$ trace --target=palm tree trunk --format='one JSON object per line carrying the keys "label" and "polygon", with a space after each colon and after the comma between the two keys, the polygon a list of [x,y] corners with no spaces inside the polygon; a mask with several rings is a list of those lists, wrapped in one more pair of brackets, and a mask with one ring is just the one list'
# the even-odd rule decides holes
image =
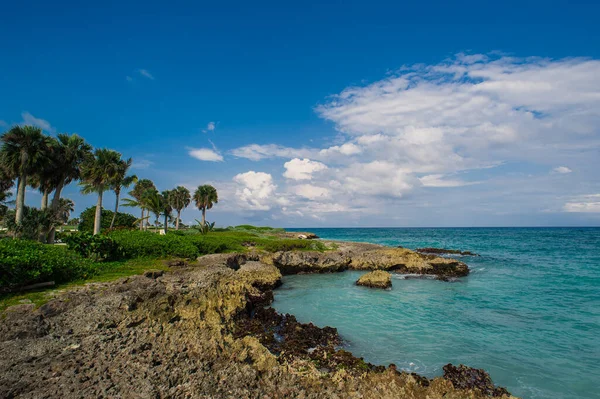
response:
{"label": "palm tree trunk", "polygon": [[169,214],[165,213],[164,218],[164,230],[165,234],[167,233],[168,229],[168,215]]}
{"label": "palm tree trunk", "polygon": [[16,212],[15,221],[17,225],[22,225],[24,210],[25,198],[26,178],[25,174],[18,178],[18,185],[16,203]]}
{"label": "palm tree trunk", "polygon": [[140,225],[140,231],[144,230],[143,229],[144,213],[144,208],[141,208],[141,212]]}
{"label": "palm tree trunk", "polygon": [[94,235],[96,235],[100,233],[101,227],[101,219],[102,203],[102,199],[103,193],[101,190],[98,194],[98,199],[96,207],[94,226]]}
{"label": "palm tree trunk", "polygon": [[179,230],[179,226],[180,218],[181,210],[178,210],[177,212],[176,229],[177,230]]}
{"label": "palm tree trunk", "polygon": [[206,210],[205,206],[202,210],[202,225],[205,226],[206,226]]}
{"label": "palm tree trunk", "polygon": [[49,193],[48,191],[44,191],[42,196],[41,205],[41,210],[44,210],[48,208]]}
{"label": "palm tree trunk", "polygon": [[118,210],[119,204],[120,190],[116,190],[115,192],[116,198],[115,208],[113,216],[111,221],[110,228],[111,229],[113,228]]}
{"label": "palm tree trunk", "polygon": [[[52,209],[54,210],[58,209],[60,202],[61,192],[63,188],[63,182],[59,183],[55,190],[51,205]],[[48,234],[47,244],[54,244],[55,236],[56,229],[55,226],[52,226]]]}

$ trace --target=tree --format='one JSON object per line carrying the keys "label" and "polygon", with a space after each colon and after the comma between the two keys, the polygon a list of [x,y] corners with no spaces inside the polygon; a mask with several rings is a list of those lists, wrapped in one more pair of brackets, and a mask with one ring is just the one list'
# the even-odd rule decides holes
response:
{"label": "tree", "polygon": [[147,190],[156,190],[154,183],[148,179],[140,179],[135,185],[133,190],[128,193],[136,200],[128,199],[124,200],[124,205],[134,207],[140,207],[142,212],[140,220],[140,230],[143,230],[144,226],[145,212],[146,207],[144,206],[142,197]]}
{"label": "tree", "polygon": [[49,195],[55,188],[57,184],[58,164],[58,158],[57,154],[58,142],[54,137],[48,137],[48,142],[44,149],[45,154],[41,157],[34,172],[28,180],[28,184],[32,187],[38,189],[42,195],[41,210],[48,208]]}
{"label": "tree", "polygon": [[71,213],[74,212],[74,206],[75,206],[74,202],[70,199],[65,198],[61,198],[60,200],[58,209],[55,212],[55,217],[58,222],[64,224],[68,222]]}
{"label": "tree", "polygon": [[0,220],[1,222],[4,218],[8,209],[8,205],[11,203],[10,198],[13,194],[9,191],[14,184],[13,180],[6,169],[0,163]]}
{"label": "tree", "polygon": [[194,194],[194,200],[197,208],[202,210],[202,225],[205,226],[206,224],[206,210],[212,208],[214,204],[218,203],[218,197],[217,190],[213,186],[209,185],[203,185],[198,187]]}
{"label": "tree", "polygon": [[119,165],[115,179],[111,183],[111,187],[115,194],[116,198],[115,206],[115,210],[111,221],[110,228],[113,228],[119,205],[121,188],[128,187],[132,184],[138,181],[137,175],[131,175],[127,176],[127,172],[130,167],[132,163],[132,159],[130,157],[129,159],[120,161]]}
{"label": "tree", "polygon": [[[79,231],[92,233],[94,228],[95,216],[95,205],[82,211],[77,221],[72,218],[69,224],[77,224]],[[134,228],[138,218],[130,214],[119,212],[116,217],[113,228]],[[108,229],[113,216],[113,211],[105,209],[103,209],[101,215],[101,230]]]}
{"label": "tree", "polygon": [[[73,181],[81,179],[81,170],[84,163],[92,157],[92,147],[81,137],[76,134],[69,135],[64,133],[59,133],[56,139],[57,142],[54,156],[56,164],[56,173],[55,177],[56,183],[54,194],[51,205],[52,209],[55,211],[59,208],[62,189],[67,185]],[[54,243],[55,229],[56,228],[52,227],[48,235],[48,243]]]}
{"label": "tree", "polygon": [[15,219],[16,226],[21,224],[23,220],[25,199],[25,192],[28,177],[32,175],[40,163],[47,154],[48,138],[42,133],[42,129],[31,126],[15,126],[1,136],[2,146],[0,150],[0,161],[8,172],[18,179]]}
{"label": "tree", "polygon": [[191,199],[190,191],[186,188],[182,186],[179,186],[169,192],[169,203],[173,209],[177,211],[177,216],[175,228],[179,231],[181,214],[182,210],[189,206]]}
{"label": "tree", "polygon": [[164,230],[165,234],[167,233],[168,229],[168,221],[171,217],[172,219],[172,214],[173,208],[170,202],[170,198],[172,191],[168,190],[166,190],[161,193],[161,197],[162,213],[164,217]]}
{"label": "tree", "polygon": [[81,170],[81,177],[82,193],[86,194],[97,193],[98,197],[96,208],[94,224],[94,235],[99,234],[101,226],[102,203],[103,193],[110,188],[111,182],[113,182],[118,172],[121,154],[115,151],[103,148],[105,149],[96,149],[93,157],[85,161]]}

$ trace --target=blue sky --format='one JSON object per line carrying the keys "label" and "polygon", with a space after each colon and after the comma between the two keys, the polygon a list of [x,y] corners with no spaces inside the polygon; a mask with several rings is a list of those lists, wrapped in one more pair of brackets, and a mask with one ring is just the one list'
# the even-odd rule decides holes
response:
{"label": "blue sky", "polygon": [[[600,12],[599,2],[436,2],[405,4],[398,2],[196,2],[104,2],[89,8],[79,2],[26,2],[6,3],[0,16],[0,130],[24,121],[42,126],[48,133],[77,132],[95,146],[115,148],[135,161],[134,174],[153,179],[160,189],[209,183],[218,187],[222,200],[208,216],[221,225],[251,223],[284,226],[475,226],[498,225],[600,225],[600,30],[596,19]],[[65,191],[76,203],[78,213],[96,200],[79,194],[75,185]],[[183,219],[190,222],[199,212],[189,209]],[[40,201],[38,193],[27,194],[31,205]],[[112,196],[106,195],[106,207],[112,207]]]}

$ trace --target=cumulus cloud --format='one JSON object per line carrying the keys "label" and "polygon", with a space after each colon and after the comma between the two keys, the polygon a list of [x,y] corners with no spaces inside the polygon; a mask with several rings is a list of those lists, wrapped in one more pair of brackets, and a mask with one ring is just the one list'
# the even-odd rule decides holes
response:
{"label": "cumulus cloud", "polygon": [[577,198],[572,201],[565,203],[563,210],[567,212],[592,213],[600,213],[600,194],[593,194],[591,195],[587,195],[581,196]]}
{"label": "cumulus cloud", "polygon": [[254,210],[270,210],[274,200],[274,195],[277,188],[270,174],[262,172],[250,171],[236,175],[233,180],[238,186],[235,193],[239,203],[243,208]]}
{"label": "cumulus cloud", "polygon": [[311,180],[314,173],[327,169],[326,165],[320,162],[315,161],[305,158],[303,159],[295,158],[284,164],[285,171],[283,176],[289,179],[296,180]]}
{"label": "cumulus cloud", "polygon": [[337,153],[344,155],[353,155],[358,154],[362,152],[361,148],[355,144],[351,143],[346,143],[340,146],[333,146],[322,150],[318,153],[322,156],[326,156]]}
{"label": "cumulus cloud", "polygon": [[[563,199],[580,186],[595,193],[600,184],[595,172],[600,166],[600,71],[600,60],[577,58],[562,59],[522,58],[476,54],[459,54],[438,64],[407,66],[380,80],[369,84],[349,87],[316,108],[319,117],[334,124],[340,144],[318,148],[292,148],[275,144],[252,144],[232,150],[233,155],[257,161],[276,158],[292,159],[284,164],[290,203],[285,211],[291,214],[297,210],[309,215],[308,203],[317,213],[328,204],[337,204],[339,209],[351,209],[353,214],[374,212],[383,215],[395,212],[401,204],[437,208],[441,212],[445,204],[436,193],[443,188],[446,201],[451,195],[455,209],[465,206],[466,192],[486,202],[470,202],[470,208],[461,212],[532,212],[550,209],[572,212],[596,212],[598,198],[572,198],[566,204]],[[550,174],[566,174],[577,171],[569,181],[558,187]],[[314,163],[327,165],[327,169],[313,170]],[[311,181],[305,187],[295,186],[295,181]]]}
{"label": "cumulus cloud", "polygon": [[308,184],[302,184],[292,188],[292,191],[297,195],[310,200],[325,199],[330,197],[330,193],[329,189],[322,187],[312,185]]}
{"label": "cumulus cloud", "polygon": [[223,161],[223,156],[215,150],[208,148],[191,148],[188,152],[190,156],[199,160],[206,161],[219,162]]}
{"label": "cumulus cloud", "polygon": [[556,173],[563,174],[567,174],[572,172],[573,171],[569,168],[565,166],[560,166],[555,168],[552,170]]}
{"label": "cumulus cloud", "polygon": [[22,112],[21,116],[23,120],[21,124],[26,125],[30,125],[38,127],[45,131],[51,133],[55,133],[55,128],[51,126],[51,125],[48,121],[41,118],[37,118],[28,112]]}

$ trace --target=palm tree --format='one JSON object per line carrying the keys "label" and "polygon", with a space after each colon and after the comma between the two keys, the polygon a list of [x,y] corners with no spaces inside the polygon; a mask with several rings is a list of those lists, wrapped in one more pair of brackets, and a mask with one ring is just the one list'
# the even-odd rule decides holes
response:
{"label": "palm tree", "polygon": [[74,202],[70,199],[65,198],[61,198],[60,200],[58,209],[55,215],[58,221],[64,224],[68,222],[71,213],[74,212],[74,206],[75,206]]}
{"label": "palm tree", "polygon": [[140,222],[140,230],[143,230],[144,226],[145,212],[146,207],[144,205],[142,197],[147,190],[156,190],[154,183],[148,179],[140,179],[135,185],[133,190],[128,193],[136,200],[127,199],[123,201],[125,206],[140,207],[142,211]]}
{"label": "palm tree", "polygon": [[191,199],[190,191],[186,188],[182,186],[179,186],[169,192],[169,203],[173,209],[177,211],[176,230],[179,230],[180,219],[182,210],[189,206]]}
{"label": "palm tree", "polygon": [[0,153],[1,162],[10,174],[18,178],[15,222],[19,227],[23,221],[25,198],[25,192],[28,177],[32,175],[36,169],[38,165],[47,155],[48,138],[42,133],[42,129],[31,126],[15,126],[1,136],[2,146]]}
{"label": "palm tree", "polygon": [[142,206],[150,212],[154,213],[156,220],[156,224],[158,221],[163,212],[163,199],[161,195],[157,189],[147,189],[142,195],[141,202]]}
{"label": "palm tree", "polygon": [[172,216],[173,207],[172,206],[170,202],[170,199],[172,191],[168,190],[166,190],[161,193],[161,197],[162,213],[164,217],[164,230],[165,234],[167,233],[168,229],[168,221]]}
{"label": "palm tree", "polygon": [[[91,158],[92,146],[86,143],[84,139],[76,134],[69,135],[64,133],[59,133],[56,138],[57,144],[54,158],[56,163],[54,195],[52,201],[51,206],[54,212],[59,208],[62,189],[72,181],[81,179],[81,171],[83,163]],[[55,228],[52,227],[48,235],[48,243],[53,243],[55,235]]]}
{"label": "palm tree", "polygon": [[121,154],[115,151],[103,148],[105,149],[96,149],[92,158],[85,161],[81,169],[81,176],[82,194],[98,193],[98,198],[96,208],[94,226],[94,235],[100,234],[101,222],[102,200],[104,191],[110,189],[111,182],[113,182],[118,172],[119,166],[121,159]]}
{"label": "palm tree", "polygon": [[194,200],[197,208],[202,210],[202,225],[205,226],[206,224],[206,210],[212,208],[214,204],[218,203],[218,197],[217,190],[213,186],[209,185],[203,185],[198,187],[194,194]]}
{"label": "palm tree", "polygon": [[126,160],[121,160],[119,164],[118,172],[115,178],[111,183],[112,189],[114,191],[116,198],[114,214],[113,215],[110,226],[111,230],[113,228],[116,217],[118,211],[120,196],[121,189],[124,187],[128,187],[132,184],[138,181],[137,175],[131,175],[127,176],[127,172],[130,167],[132,163],[132,159],[130,158]]}

